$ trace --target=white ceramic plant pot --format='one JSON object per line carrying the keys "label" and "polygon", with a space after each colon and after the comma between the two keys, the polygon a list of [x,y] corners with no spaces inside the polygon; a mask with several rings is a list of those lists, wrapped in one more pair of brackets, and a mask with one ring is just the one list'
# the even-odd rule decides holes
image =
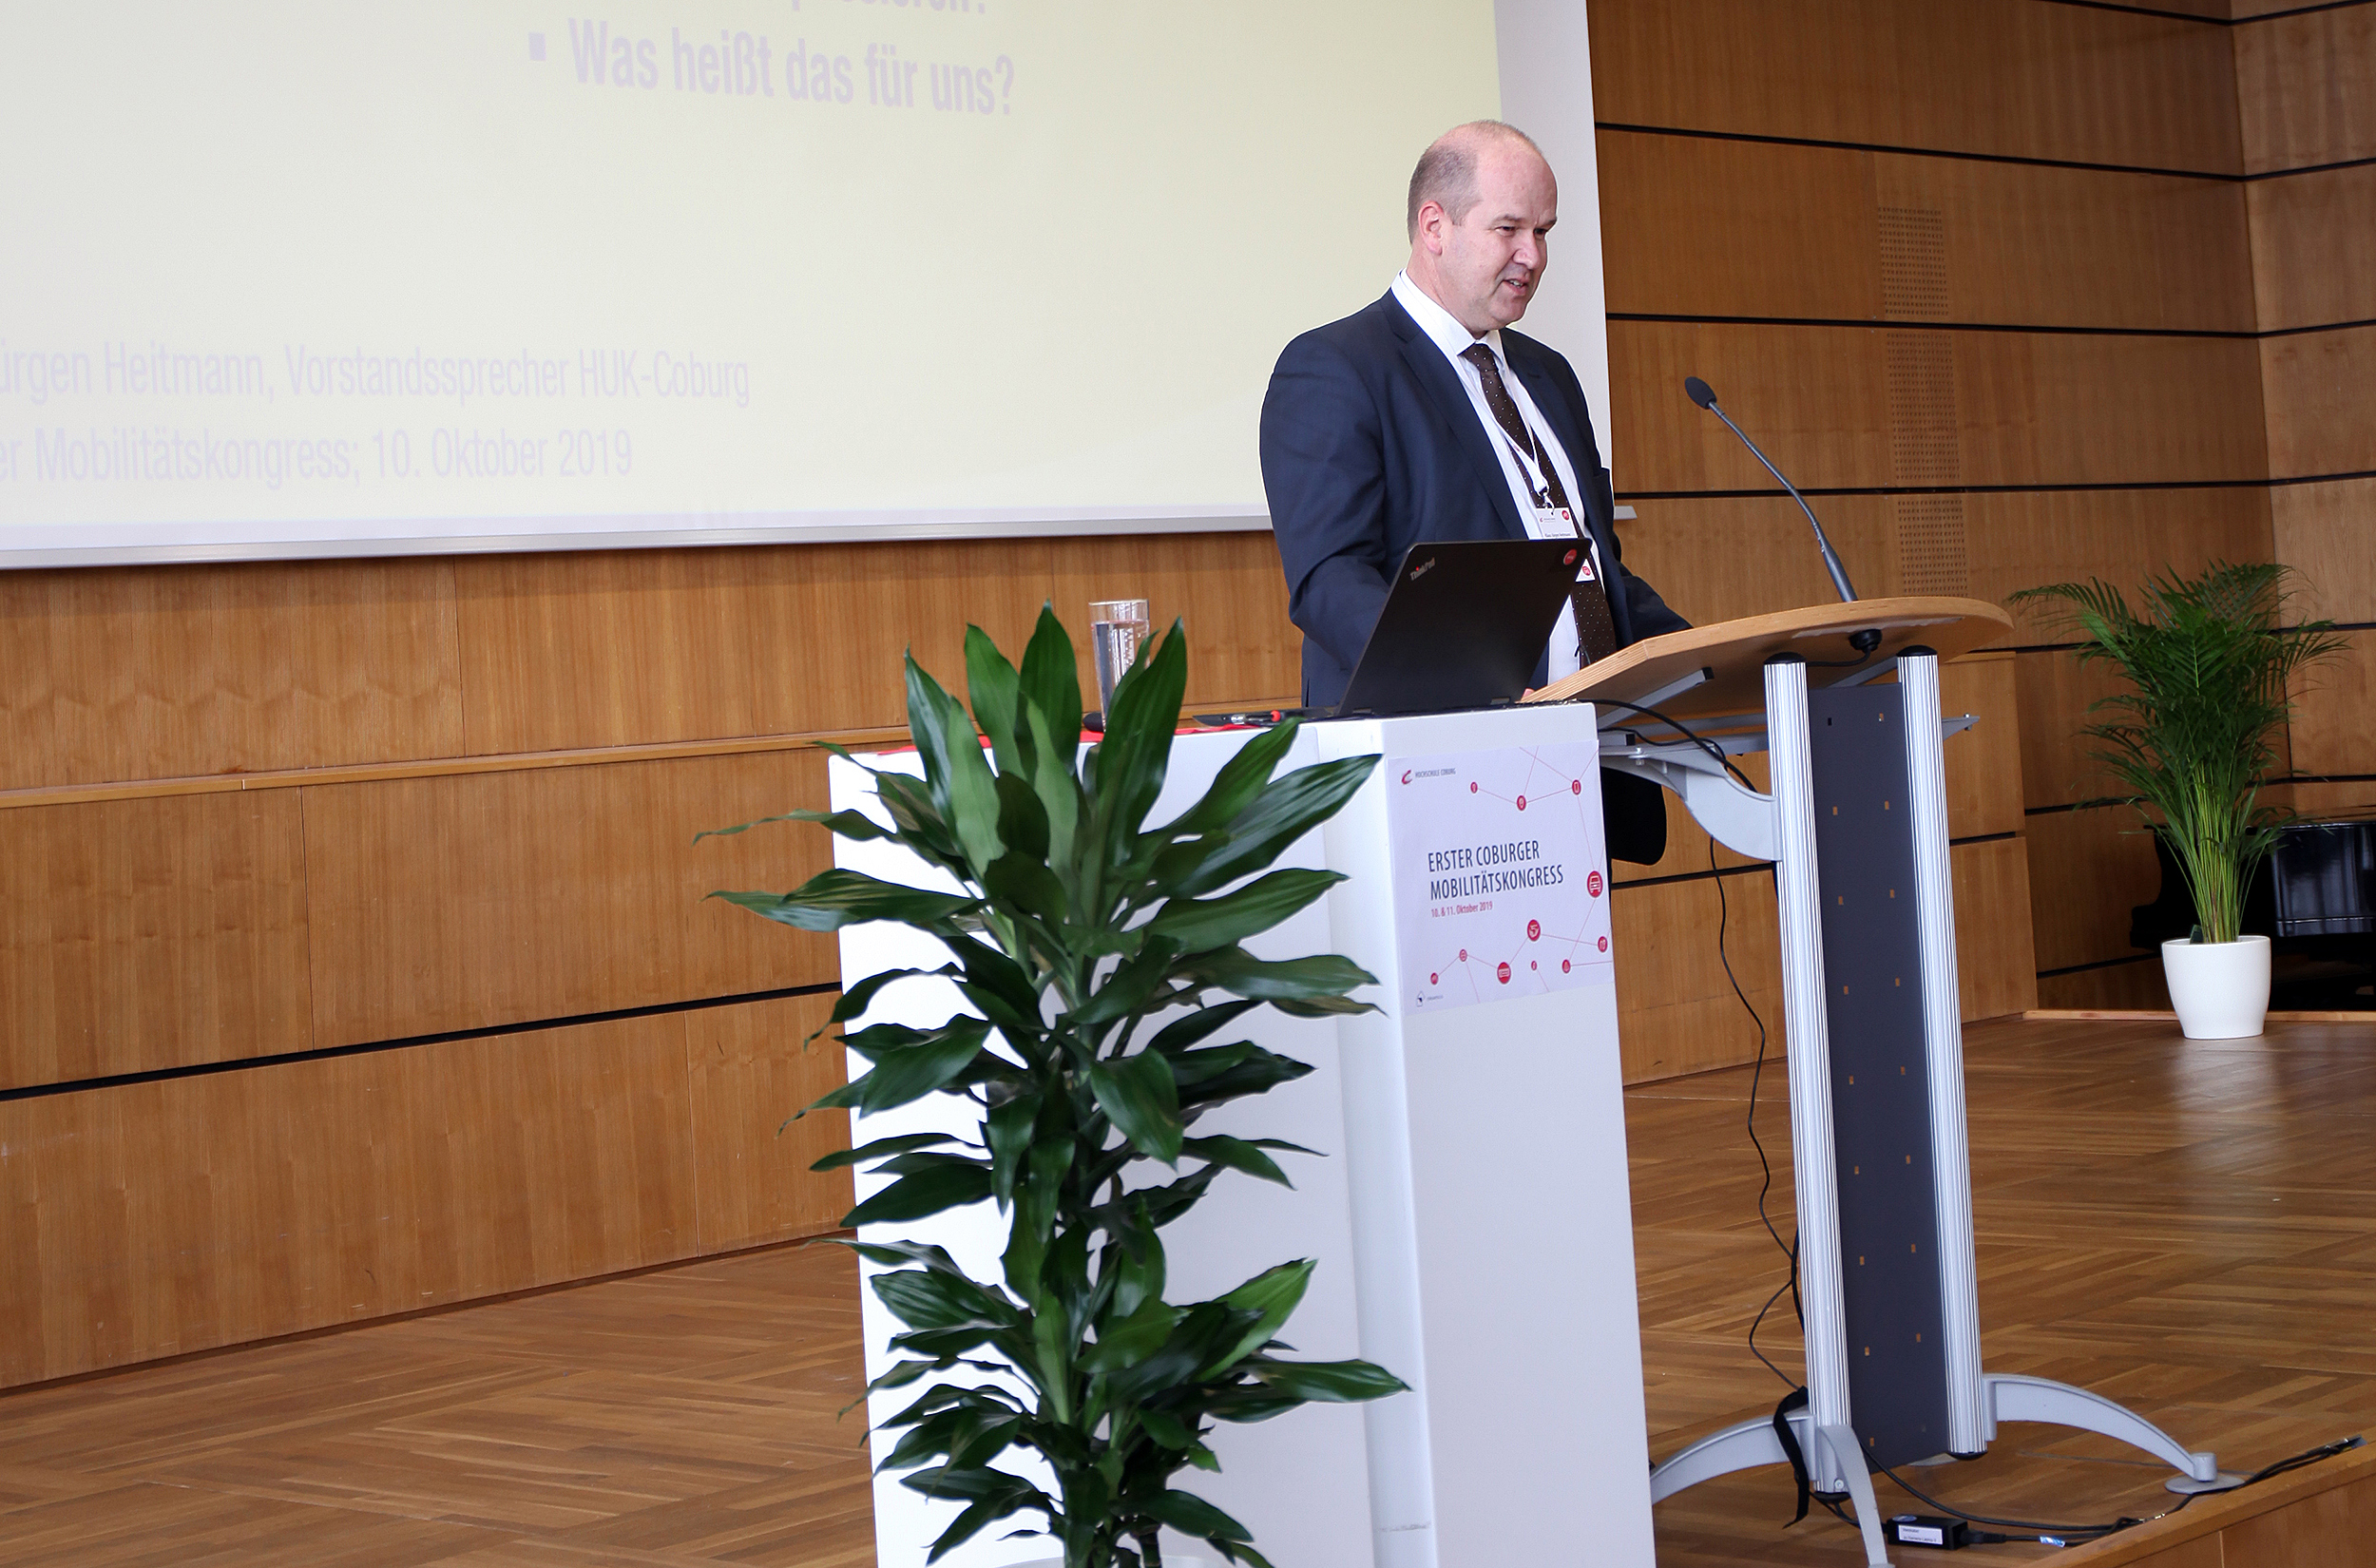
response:
{"label": "white ceramic plant pot", "polygon": [[2271,938],[2248,934],[2232,943],[2194,943],[2183,938],[2164,942],[2161,951],[2168,988],[2185,1037],[2194,1041],[2255,1037],[2263,1033],[2271,988]]}

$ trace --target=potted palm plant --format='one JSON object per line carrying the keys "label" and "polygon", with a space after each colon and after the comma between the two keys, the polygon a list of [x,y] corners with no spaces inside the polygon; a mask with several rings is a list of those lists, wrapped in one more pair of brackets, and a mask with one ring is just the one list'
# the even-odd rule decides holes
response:
{"label": "potted palm plant", "polygon": [[929,1134],[878,1139],[816,1165],[862,1165],[890,1179],[843,1218],[851,1228],[908,1222],[988,1199],[1005,1211],[1007,1239],[999,1278],[972,1278],[941,1248],[868,1233],[850,1245],[879,1267],[871,1288],[906,1328],[891,1343],[904,1356],[868,1390],[920,1389],[884,1426],[903,1434],[882,1463],[912,1489],[961,1505],[929,1558],[1014,1515],[1033,1517],[1066,1568],[1157,1568],[1164,1526],[1201,1540],[1227,1561],[1264,1564],[1242,1524],[1174,1481],[1187,1467],[1217,1468],[1213,1423],[1263,1421],[1313,1401],[1367,1401],[1403,1388],[1369,1362],[1291,1360],[1276,1336],[1305,1291],[1312,1262],[1278,1262],[1212,1301],[1167,1301],[1162,1231],[1229,1171],[1284,1183],[1274,1157],[1293,1145],[1200,1132],[1204,1113],[1309,1073],[1310,1066],[1227,1034],[1232,1022],[1263,1005],[1306,1017],[1370,1010],[1351,994],[1372,978],[1342,956],[1259,960],[1242,945],[1323,896],[1340,874],[1272,863],[1352,796],[1377,758],[1348,758],[1272,776],[1294,737],[1285,725],[1248,739],[1196,805],[1167,824],[1149,825],[1178,721],[1187,660],[1178,625],[1118,683],[1101,742],[1082,754],[1082,700],[1070,638],[1044,609],[1019,670],[976,628],[966,641],[971,714],[909,659],[909,720],[924,774],[873,773],[889,826],[860,812],[787,813],[853,840],[891,839],[954,879],[958,892],[929,891],[835,868],[789,893],[719,893],[767,918],[811,931],[884,919],[928,933],[948,952],[946,966],[853,979],[831,1021],[858,1022],[886,987],[928,974],[953,984],[967,1005],[932,1028],[874,1022],[843,1037],[872,1069],[816,1103],[875,1114],[938,1092],[967,1096],[981,1113],[972,1138]]}
{"label": "potted palm plant", "polygon": [[2238,1038],[2260,1034],[2268,1008],[2270,938],[2239,931],[2244,892],[2288,814],[2261,802],[2260,786],[2277,762],[2277,736],[2290,711],[2290,684],[2297,671],[2346,647],[2328,621],[2284,626],[2287,567],[2265,564],[2213,564],[2195,577],[2149,577],[2134,603],[2117,587],[2099,580],[2046,585],[2017,592],[2008,602],[2047,603],[2058,629],[2078,634],[2078,658],[2111,664],[2131,687],[2090,709],[2107,716],[2083,732],[2100,744],[2092,756],[2107,768],[2182,870],[2194,901],[2197,923],[2191,936],[2165,942],[2161,952],[2174,1005],[2189,1039]]}

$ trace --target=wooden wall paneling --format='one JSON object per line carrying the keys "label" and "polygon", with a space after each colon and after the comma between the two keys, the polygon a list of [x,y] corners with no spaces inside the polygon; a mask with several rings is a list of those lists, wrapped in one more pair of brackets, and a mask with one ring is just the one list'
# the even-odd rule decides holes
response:
{"label": "wooden wall paneling", "polygon": [[2376,157],[2376,6],[2362,4],[2325,8],[2250,23],[2232,29],[2235,93],[2239,105],[2245,169],[2257,173]]}
{"label": "wooden wall paneling", "polygon": [[0,903],[0,1089],[51,1083],[306,1049],[310,1037],[302,832],[296,791],[274,790],[0,810],[0,866],[7,867],[8,897]]}
{"label": "wooden wall paneling", "polygon": [[2376,404],[2376,327],[2357,327],[2268,338],[2258,344],[2265,388],[2270,474],[2277,479],[2363,473],[2376,470],[2376,426],[2366,411]]}
{"label": "wooden wall paneling", "polygon": [[457,562],[470,752],[501,754],[754,735],[799,734],[905,724],[904,651],[910,648],[942,682],[962,688],[964,627],[977,621],[1004,645],[1021,646],[1050,586],[1047,540],[937,541],[479,557]]}
{"label": "wooden wall paneling", "polygon": [[2254,343],[2242,339],[2053,334],[1954,333],[1955,391],[1964,480],[1974,485],[2154,483],[2263,479],[2271,472],[2262,430],[2261,384]]}
{"label": "wooden wall paneling", "polygon": [[699,1252],[718,1252],[833,1230],[853,1203],[850,1171],[811,1172],[814,1160],[850,1145],[848,1112],[832,1110],[800,1115],[813,1101],[846,1081],[844,1049],[830,1037],[803,1046],[805,1038],[825,1023],[837,997],[832,993],[692,1010],[683,1015],[692,1120]]}
{"label": "wooden wall paneling", "polygon": [[[2218,488],[1973,494],[1963,498],[1970,596],[2002,604],[2018,588],[2099,577],[2129,590],[2156,572],[2193,573],[2215,561],[2270,560],[2272,546],[2270,493],[2260,485]],[[2030,607],[2015,609],[2016,638],[2024,644],[2061,641],[2043,612]]]}
{"label": "wooden wall paneling", "polygon": [[2376,774],[2376,729],[2368,721],[2372,700],[2376,700],[2376,631],[2347,632],[2349,649],[2336,660],[2298,676],[2293,686],[2294,711],[2290,728],[2291,767],[2305,774]]}
{"label": "wooden wall paneling", "polygon": [[2272,804],[2290,805],[2306,818],[2314,818],[2361,813],[2376,810],[2376,780],[2361,779],[2326,783],[2296,783],[2268,792]]}
{"label": "wooden wall paneling", "polygon": [[2231,182],[1606,129],[1598,139],[1608,308],[1621,314],[1845,319],[1897,319],[2207,331],[2253,331],[2252,265],[2242,190]]}
{"label": "wooden wall paneling", "polygon": [[2028,807],[2057,807],[2109,795],[2117,788],[2114,778],[2090,755],[2097,744],[2082,734],[2084,727],[2103,717],[2091,711],[2094,703],[2128,689],[2126,684],[2104,661],[2082,661],[2067,648],[2020,652],[2016,663],[2023,800]]}
{"label": "wooden wall paneling", "polygon": [[1689,403],[1683,381],[1696,373],[1708,381],[1729,411],[1802,489],[1875,487],[1890,483],[1889,419],[1884,335],[1879,331],[1839,327],[1611,320],[1607,325],[1612,373],[1613,477],[1620,499],[1630,492],[1771,490],[1773,481],[1721,422]]}
{"label": "wooden wall paneling", "polygon": [[0,1104],[0,1202],[11,1265],[0,1282],[0,1385],[10,1386],[673,1260],[697,1251],[682,1020],[667,1015],[156,1081]]}
{"label": "wooden wall paneling", "polygon": [[2376,555],[2367,546],[2376,515],[2376,478],[2271,487],[2273,558],[2293,567],[2294,613],[2308,619],[2328,619],[2347,622],[2376,621]]}
{"label": "wooden wall paneling", "polygon": [[374,762],[450,755],[460,748],[452,572],[443,561],[357,561],[90,568],[0,573],[0,790]]}
{"label": "wooden wall paneling", "polygon": [[2132,960],[2059,974],[2041,975],[2037,984],[2039,1008],[2064,1010],[2163,1011],[2172,1006],[2158,954],[2139,953]]}
{"label": "wooden wall paneling", "polygon": [[2014,655],[2001,651],[1966,656],[1941,668],[1941,700],[1943,716],[1977,715],[1979,723],[1946,741],[1944,752],[1950,837],[1962,839],[2023,831],[2022,746]]}
{"label": "wooden wall paneling", "polygon": [[2247,187],[2254,295],[2259,331],[2279,331],[2376,319],[2376,270],[2366,264],[2366,237],[2376,228],[2376,163],[2256,181]]}
{"label": "wooden wall paneling", "polygon": [[1911,7],[1893,0],[1599,0],[1589,12],[1597,116],[1606,122],[2212,173],[2237,172],[2242,157],[2227,30],[2186,20],[2079,7],[1978,0],[1931,0]]}
{"label": "wooden wall paneling", "polygon": [[2157,897],[2161,877],[2152,840],[2136,813],[2125,806],[2032,814],[2027,818],[2024,835],[2030,847],[2031,908],[2037,968],[2042,972],[2135,955],[2128,939],[2133,908]]}
{"label": "wooden wall paneling", "polygon": [[1619,493],[1768,489],[1772,480],[1723,425],[1687,402],[1680,390],[1686,375],[1702,374],[1738,421],[1802,488],[2128,484],[2259,480],[2268,476],[2258,356],[2251,339],[1715,323],[1611,321],[1610,345]]}
{"label": "wooden wall paneling", "polygon": [[1716,947],[1720,923],[1733,971],[1768,1031],[1770,1059],[1780,1060],[1784,1048],[1775,900],[1772,875],[1762,870],[1617,889],[1612,901],[1623,1077],[1628,1083],[1676,1077],[1753,1061],[1757,1051],[1757,1029],[1734,994]]}
{"label": "wooden wall paneling", "polygon": [[1961,1017],[1966,1022],[2022,1012],[2039,1004],[2030,910],[2031,898],[2027,842],[2022,837],[1957,845],[1951,851]]}
{"label": "wooden wall paneling", "polygon": [[[1298,701],[1301,685],[1301,637],[1288,618],[1286,586],[1274,539],[1268,530],[1063,538],[1049,542],[1052,560],[1050,602],[1075,641],[1086,706],[1097,705],[1088,633],[1088,604],[1095,600],[1136,598],[1148,600],[1151,626],[1158,635],[1180,618],[1190,640],[1186,702],[1192,711],[1224,705]],[[1001,645],[1019,661],[1023,642]]]}
{"label": "wooden wall paneling", "polygon": [[[1900,266],[1937,269],[1940,298],[1936,312],[1892,307],[1891,316],[2014,325],[2111,327],[2154,331],[2252,331],[2252,265],[2242,190],[2226,181],[1880,153],[1873,158],[1873,185],[1884,242],[1904,251]],[[1909,288],[1907,306],[1921,297]]]}
{"label": "wooden wall paneling", "polygon": [[1597,134],[1606,309],[1620,314],[1851,319],[1878,317],[1883,312],[1869,152],[1635,132],[1604,128]]}
{"label": "wooden wall paneling", "polygon": [[696,833],[824,801],[824,754],[802,750],[311,787],[304,791],[316,1044],[403,1038],[834,981],[837,966],[831,938],[776,925],[705,895],[719,889],[789,889],[830,863],[828,835],[814,826],[779,824],[694,844]]}
{"label": "wooden wall paneling", "polygon": [[[1636,500],[1637,519],[1618,525],[1625,566],[1655,587],[1669,605],[1696,626],[1836,600],[1836,596],[1804,515],[1788,496],[1776,489],[1771,496],[1666,496]],[[1886,497],[1850,495],[1811,498],[1859,594],[1876,598],[1898,592],[1896,515]]]}

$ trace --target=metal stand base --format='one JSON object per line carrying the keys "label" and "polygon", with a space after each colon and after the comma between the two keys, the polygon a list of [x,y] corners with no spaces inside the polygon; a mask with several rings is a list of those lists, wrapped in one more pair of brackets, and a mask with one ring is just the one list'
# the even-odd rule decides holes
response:
{"label": "metal stand base", "polygon": [[[1693,1485],[1736,1470],[1790,1462],[1770,1418],[1741,1423],[1696,1442],[1652,1469],[1651,1491],[1653,1504]],[[1892,1568],[1882,1538],[1878,1506],[1855,1434],[1845,1426],[1815,1427],[1811,1417],[1802,1410],[1787,1418],[1811,1472],[1827,1490],[1826,1474],[1843,1482],[1854,1506],[1868,1568]]]}
{"label": "metal stand base", "polygon": [[2168,1490],[2181,1494],[2221,1491],[2241,1484],[2243,1476],[2218,1470],[2213,1453],[2189,1451],[2167,1434],[2129,1409],[2088,1390],[2048,1380],[2013,1374],[1983,1374],[1983,1382],[1991,1432],[1997,1423],[2009,1420],[2038,1422],[2095,1432],[2141,1449],[2169,1463],[2179,1473],[2164,1482]]}

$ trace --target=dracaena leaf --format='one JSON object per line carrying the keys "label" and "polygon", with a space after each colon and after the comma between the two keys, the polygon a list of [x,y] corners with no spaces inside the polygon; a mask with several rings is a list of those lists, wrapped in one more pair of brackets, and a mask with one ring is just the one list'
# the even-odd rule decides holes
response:
{"label": "dracaena leaf", "polygon": [[1017,722],[1021,685],[1017,671],[979,626],[968,625],[965,642],[968,695],[974,721],[991,744],[998,774],[1028,776],[1028,734],[1019,733]]}
{"label": "dracaena leaf", "polygon": [[1137,1365],[1161,1348],[1183,1314],[1182,1310],[1156,1299],[1143,1302],[1134,1313],[1109,1323],[1080,1361],[1081,1369],[1091,1376],[1101,1376]]}
{"label": "dracaena leaf", "polygon": [[990,1174],[986,1164],[949,1165],[902,1177],[848,1212],[839,1223],[847,1228],[878,1223],[922,1218],[982,1200],[990,1195]]}
{"label": "dracaena leaf", "polygon": [[1252,1359],[1244,1367],[1274,1394],[1305,1402],[1364,1402],[1405,1390],[1408,1386],[1383,1368],[1366,1361],[1352,1360],[1314,1363],[1287,1362],[1263,1357]]}
{"label": "dracaena leaf", "polygon": [[1303,869],[1285,869],[1270,872],[1221,895],[1204,900],[1175,898],[1166,903],[1150,923],[1151,931],[1177,943],[1183,952],[1193,953],[1233,947],[1277,925],[1310,906],[1344,878],[1340,872]]}
{"label": "dracaena leaf", "polygon": [[1252,1539],[1245,1526],[1194,1494],[1177,1490],[1167,1490],[1138,1504],[1141,1512],[1187,1535],[1216,1542],[1245,1542]]}
{"label": "dracaena leaf", "polygon": [[1238,947],[1197,956],[1182,963],[1181,969],[1200,985],[1218,988],[1244,998],[1272,1002],[1336,999],[1359,985],[1376,983],[1373,977],[1348,959],[1334,954],[1282,961],[1261,961]]}
{"label": "dracaena leaf", "polygon": [[695,842],[710,836],[735,836],[757,826],[778,823],[819,823],[837,835],[857,842],[896,837],[895,831],[885,828],[858,811],[823,812],[809,810],[796,810],[763,817],[727,828],[702,831],[695,835]]}
{"label": "dracaena leaf", "polygon": [[[1292,1189],[1293,1184],[1258,1143],[1231,1137],[1216,1136],[1183,1139],[1182,1152]],[[1292,1145],[1274,1145],[1285,1148],[1296,1147]]]}
{"label": "dracaena leaf", "polygon": [[945,977],[958,972],[952,965],[933,969],[900,968],[879,971],[845,987],[829,1016],[828,1023],[808,1037],[811,1041],[823,1034],[832,1023],[844,1023],[862,1015],[884,988],[904,979]]}
{"label": "dracaena leaf", "polygon": [[823,1172],[955,1142],[954,1136],[944,1134],[918,1134],[885,1138],[873,1141],[862,1147],[828,1154],[813,1163],[811,1170]]}
{"label": "dracaena leaf", "polygon": [[1366,781],[1378,760],[1374,755],[1322,763],[1292,772],[1267,785],[1229,827],[1229,842],[1202,861],[1173,891],[1192,897],[1208,893],[1267,867],[1306,833],[1338,811]]}
{"label": "dracaena leaf", "polygon": [[1228,1368],[1270,1340],[1289,1317],[1305,1293],[1314,1263],[1308,1259],[1274,1267],[1241,1285],[1219,1299],[1227,1305],[1256,1314],[1235,1338],[1223,1346],[1198,1371],[1199,1380],[1210,1378]]}
{"label": "dracaena leaf", "polygon": [[942,1030],[924,1035],[910,1046],[882,1053],[869,1072],[847,1086],[854,1097],[838,1101],[869,1115],[906,1104],[952,1083],[984,1050],[989,1028],[984,1020],[954,1019]]}
{"label": "dracaena leaf", "polygon": [[967,895],[954,895],[891,883],[853,870],[835,868],[822,871],[792,892],[779,894],[752,891],[718,891],[709,896],[732,902],[769,919],[803,929],[827,932],[868,921],[885,920],[929,927],[978,908],[978,901]]}
{"label": "dracaena leaf", "polygon": [[876,1296],[911,1329],[943,1329],[979,1323],[1007,1328],[1019,1321],[1019,1310],[1005,1297],[961,1275],[927,1270],[906,1270],[875,1276],[870,1283]]}
{"label": "dracaena leaf", "polygon": [[1143,1051],[1116,1061],[1092,1062],[1085,1076],[1100,1107],[1134,1147],[1152,1157],[1173,1164],[1178,1158],[1183,1128],[1178,1117],[1176,1087],[1169,1063],[1159,1052]]}
{"label": "dracaena leaf", "polygon": [[1096,794],[1100,819],[1108,836],[1103,850],[1109,864],[1119,864],[1128,857],[1121,852],[1124,842],[1135,837],[1162,787],[1185,686],[1186,654],[1183,629],[1177,621],[1147,658],[1143,653],[1118,683],[1102,738],[1096,749]]}
{"label": "dracaena leaf", "polygon": [[1228,828],[1263,789],[1279,761],[1292,746],[1300,724],[1291,719],[1251,737],[1223,765],[1202,797],[1165,830],[1177,835],[1200,835]]}
{"label": "dracaena leaf", "polygon": [[924,760],[929,785],[969,866],[977,873],[1005,851],[997,832],[998,805],[993,775],[970,717],[910,656],[906,661],[911,736]]}
{"label": "dracaena leaf", "polygon": [[1217,1004],[1193,1010],[1166,1024],[1148,1042],[1148,1047],[1173,1058],[1177,1068],[1181,1053],[1261,1004],[1257,1002],[1241,1000]]}

